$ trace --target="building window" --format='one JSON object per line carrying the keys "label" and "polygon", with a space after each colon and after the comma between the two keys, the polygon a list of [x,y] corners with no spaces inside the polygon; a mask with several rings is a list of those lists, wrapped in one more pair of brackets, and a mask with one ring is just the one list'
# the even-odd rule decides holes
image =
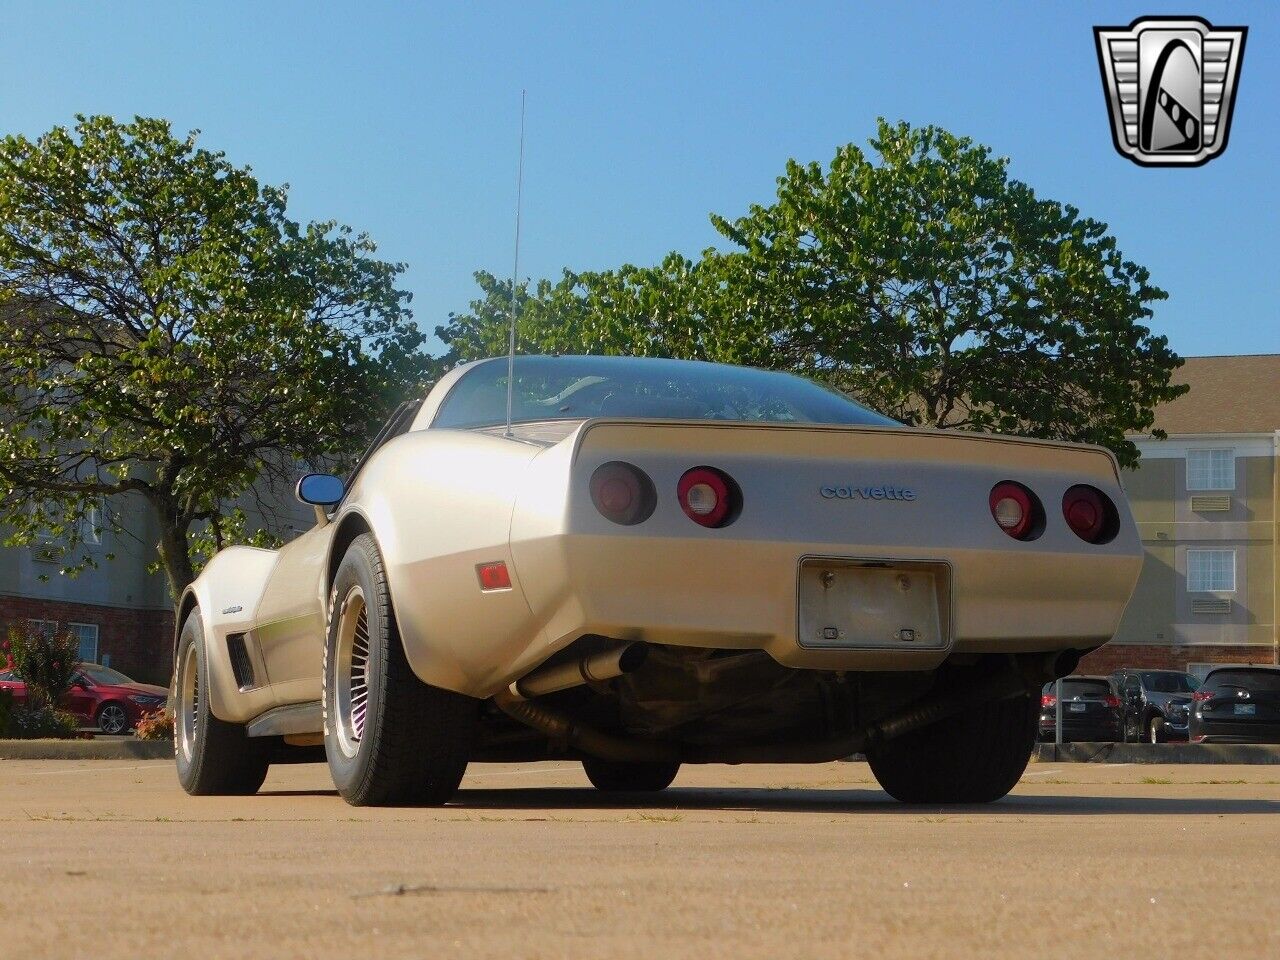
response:
{"label": "building window", "polygon": [[1234,592],[1236,588],[1235,579],[1235,569],[1236,551],[1229,549],[1194,549],[1187,551],[1187,591],[1192,592]]}
{"label": "building window", "polygon": [[58,622],[45,620],[31,619],[27,621],[30,635],[42,637],[47,640],[53,638],[57,632]]}
{"label": "building window", "polygon": [[1222,449],[1197,449],[1188,451],[1186,461],[1186,481],[1188,490],[1235,490],[1235,475],[1234,452],[1230,447]]}
{"label": "building window", "polygon": [[98,659],[98,625],[92,624],[69,622],[67,626],[68,631],[78,642],[78,660],[89,663],[96,663]]}
{"label": "building window", "polygon": [[101,537],[103,522],[103,510],[100,503],[95,503],[88,506],[79,521],[79,539],[81,543],[96,545],[101,543]]}

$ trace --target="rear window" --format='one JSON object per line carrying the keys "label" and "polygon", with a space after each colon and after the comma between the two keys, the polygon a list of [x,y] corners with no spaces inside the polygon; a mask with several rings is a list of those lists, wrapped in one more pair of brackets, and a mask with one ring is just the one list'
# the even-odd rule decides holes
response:
{"label": "rear window", "polygon": [[1149,691],[1164,693],[1192,693],[1197,687],[1194,678],[1187,674],[1179,673],[1153,672],[1143,672],[1142,677],[1143,686]]}
{"label": "rear window", "polygon": [[[1064,699],[1068,699],[1077,697],[1093,699],[1105,698],[1113,693],[1110,684],[1104,680],[1093,680],[1063,679],[1062,684],[1062,695]],[[1046,694],[1053,694],[1056,686],[1055,682],[1050,682],[1043,687]]]}
{"label": "rear window", "polygon": [[1215,689],[1231,686],[1243,687],[1252,691],[1280,692],[1280,671],[1266,670],[1233,669],[1213,671],[1205,680],[1205,687]]}
{"label": "rear window", "polygon": [[[830,389],[792,374],[703,362],[609,356],[553,357],[516,357],[511,395],[513,423],[582,419],[597,417],[900,426],[897,422],[872,411]],[[441,405],[431,426],[439,428],[482,428],[502,424],[507,416],[507,362],[495,361],[478,364],[459,379]]]}

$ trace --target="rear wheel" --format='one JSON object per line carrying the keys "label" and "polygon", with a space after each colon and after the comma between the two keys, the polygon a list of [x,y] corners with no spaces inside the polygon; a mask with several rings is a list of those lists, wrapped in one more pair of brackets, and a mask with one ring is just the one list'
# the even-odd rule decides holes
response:
{"label": "rear wheel", "polygon": [[936,804],[993,802],[1005,796],[1023,774],[1036,740],[1039,704],[1029,697],[1018,697],[985,704],[869,749],[867,753],[872,772],[888,794],[903,802]]}
{"label": "rear wheel", "polygon": [[403,651],[379,550],[367,533],[354,539],[338,568],[331,596],[324,668],[325,749],[332,777],[340,794],[352,805],[443,804],[453,796],[465,772],[478,720],[479,700],[421,682],[412,670]]}
{"label": "rear wheel", "polygon": [[257,793],[268,773],[270,741],[247,737],[244,726],[219,720],[209,709],[209,669],[199,612],[193,611],[184,624],[178,645],[175,714],[175,757],[179,781],[186,792],[193,795],[241,795]]}
{"label": "rear wheel", "polygon": [[592,784],[601,792],[657,792],[666,788],[674,781],[681,764],[674,762],[617,762],[591,758],[582,760],[585,773]]}

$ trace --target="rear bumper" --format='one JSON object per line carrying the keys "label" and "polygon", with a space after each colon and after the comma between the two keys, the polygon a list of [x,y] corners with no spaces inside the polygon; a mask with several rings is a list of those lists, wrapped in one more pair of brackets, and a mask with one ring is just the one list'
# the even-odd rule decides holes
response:
{"label": "rear bumper", "polygon": [[[545,654],[587,634],[686,646],[767,650],[778,662],[800,668],[879,670],[932,669],[953,652],[1031,652],[1100,646],[1113,636],[1137,578],[1142,556],[1125,552],[1050,551],[1014,541],[964,549],[905,550],[881,544],[843,544],[730,539],[727,531],[701,530],[684,537],[571,533],[511,544],[527,600],[544,627]],[[806,557],[939,565],[949,570],[949,595],[944,599],[948,629],[938,645],[927,649],[911,641],[873,648],[800,642],[800,563]]]}
{"label": "rear bumper", "polygon": [[1259,743],[1280,743],[1280,724],[1260,722],[1242,722],[1193,720],[1190,726],[1190,738],[1192,742],[1207,743],[1236,743],[1240,744]]}
{"label": "rear bumper", "polygon": [[[1064,718],[1062,733],[1063,742],[1120,742],[1123,738],[1122,726],[1118,722],[1100,721],[1071,722]],[[1051,742],[1056,740],[1055,719],[1051,716],[1046,719],[1043,715],[1040,720],[1040,737],[1042,741]]]}

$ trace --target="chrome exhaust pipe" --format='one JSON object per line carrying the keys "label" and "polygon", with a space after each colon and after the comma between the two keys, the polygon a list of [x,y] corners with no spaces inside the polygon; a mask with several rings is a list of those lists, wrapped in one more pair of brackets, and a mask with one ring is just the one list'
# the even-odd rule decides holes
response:
{"label": "chrome exhaust pipe", "polygon": [[636,670],[646,660],[649,648],[644,642],[633,642],[605,651],[586,655],[574,661],[569,661],[538,669],[514,682],[498,696],[498,700],[508,702],[524,701],[589,683],[610,680]]}

